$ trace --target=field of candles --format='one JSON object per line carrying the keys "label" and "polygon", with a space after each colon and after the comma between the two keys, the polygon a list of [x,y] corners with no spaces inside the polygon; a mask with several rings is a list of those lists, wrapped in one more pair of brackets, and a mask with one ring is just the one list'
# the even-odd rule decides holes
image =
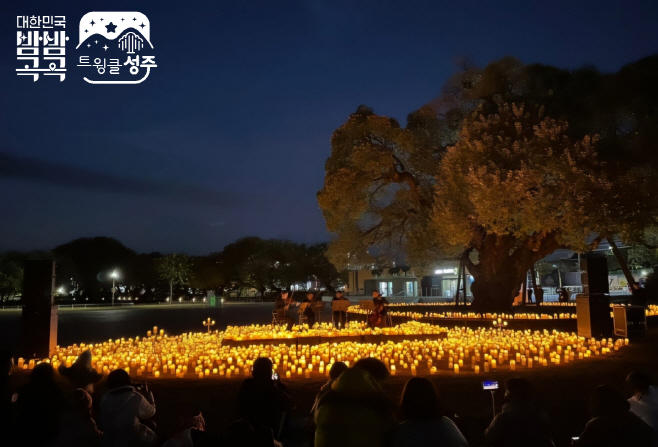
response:
{"label": "field of candles", "polygon": [[[392,376],[436,375],[441,374],[484,374],[501,370],[533,370],[549,368],[569,368],[573,362],[594,361],[615,355],[629,344],[625,339],[586,339],[567,332],[551,331],[511,330],[503,326],[474,329],[441,327],[419,322],[408,322],[389,328],[371,330],[361,323],[353,322],[342,330],[326,324],[310,329],[298,326],[288,334],[283,328],[259,325],[229,327],[224,331],[197,332],[171,335],[156,326],[141,336],[117,339],[95,344],[82,343],[58,348],[56,353],[46,361],[57,367],[62,364],[70,366],[83,351],[91,350],[93,368],[104,375],[117,368],[124,368],[134,377],[193,379],[225,379],[249,376],[252,363],[259,357],[270,357],[279,375],[288,379],[309,379],[327,376],[332,363],[340,361],[352,364],[362,358],[374,357],[384,361]],[[19,359],[17,368],[32,369],[40,361]],[[238,345],[231,343],[238,339],[250,342]],[[368,337],[377,337],[374,343]]]}

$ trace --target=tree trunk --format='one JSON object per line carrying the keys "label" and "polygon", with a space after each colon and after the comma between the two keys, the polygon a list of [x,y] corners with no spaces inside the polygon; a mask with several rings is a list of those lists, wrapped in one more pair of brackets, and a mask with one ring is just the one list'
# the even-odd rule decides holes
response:
{"label": "tree trunk", "polygon": [[630,270],[626,261],[612,238],[607,238],[608,241],[612,249],[614,255],[619,263],[623,273],[631,287],[631,293],[635,293],[635,291],[639,288]]}
{"label": "tree trunk", "polygon": [[469,265],[469,269],[474,279],[471,288],[473,295],[473,310],[480,312],[502,312],[510,309],[514,299],[518,294],[520,287],[527,278],[527,271],[540,259],[556,250],[559,246],[554,238],[546,235],[536,243],[525,242],[519,247],[519,241],[510,236],[488,234],[477,248],[479,259],[478,264],[473,264],[466,255],[462,259]]}
{"label": "tree trunk", "polygon": [[170,293],[169,300],[171,306],[173,303],[173,281],[170,281]]}

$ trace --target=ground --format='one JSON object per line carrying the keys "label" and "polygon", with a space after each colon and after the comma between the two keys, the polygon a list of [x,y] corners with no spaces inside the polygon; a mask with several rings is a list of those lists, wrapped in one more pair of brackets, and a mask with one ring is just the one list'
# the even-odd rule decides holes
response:
{"label": "ground", "polygon": [[[651,329],[646,341],[633,343],[619,352],[562,365],[515,372],[503,367],[496,373],[486,375],[463,372],[458,375],[444,370],[435,376],[429,376],[441,394],[449,413],[473,445],[480,445],[482,433],[492,418],[491,393],[481,390],[481,381],[485,379],[498,380],[501,384],[511,376],[528,377],[538,388],[554,421],[566,430],[565,437],[576,436],[589,417],[587,403],[591,391],[600,384],[610,384],[624,391],[624,378],[631,370],[646,370],[658,378],[658,329]],[[233,404],[241,379],[209,379],[200,380],[174,379],[150,380],[149,385],[157,398],[158,410],[155,419],[163,436],[168,435],[182,409],[201,410],[206,420],[208,431],[216,432],[225,429],[235,416]],[[195,309],[181,315],[180,311],[150,313],[147,326],[157,325],[168,328],[167,324],[186,330],[183,326],[194,325],[195,330],[200,330],[202,315],[218,318],[218,326],[227,322],[226,318],[245,313],[252,318],[267,320],[268,310],[260,306],[247,309],[230,308],[219,311],[212,309]],[[298,419],[308,414],[316,394],[322,384],[323,380],[295,379],[286,382],[297,404],[293,415]],[[382,385],[390,399],[397,402],[408,376],[395,376]],[[95,341],[96,334],[103,333],[101,340],[117,335],[105,333],[120,330],[95,326],[97,330],[75,341]],[[88,326],[106,319],[113,321],[119,315],[95,314],[95,310],[83,318]],[[123,336],[135,335],[138,314],[123,314],[122,324],[128,324],[130,331]],[[20,373],[12,376],[11,385],[15,389],[27,379],[27,375]],[[72,315],[64,313],[63,325],[73,324]],[[76,324],[77,331],[72,326],[65,331],[80,334],[84,328]],[[502,400],[503,394],[501,390],[495,395],[498,408]],[[14,320],[17,316],[0,321],[0,326],[6,326],[5,322]],[[191,314],[197,323],[186,321]],[[101,382],[96,392],[101,393],[103,386]]]}

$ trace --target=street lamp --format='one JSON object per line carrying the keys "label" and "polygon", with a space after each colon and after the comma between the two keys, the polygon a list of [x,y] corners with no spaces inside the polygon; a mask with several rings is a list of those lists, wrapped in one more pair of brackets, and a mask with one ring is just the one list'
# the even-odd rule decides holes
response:
{"label": "street lamp", "polygon": [[115,292],[116,292],[115,281],[119,276],[116,270],[115,270],[111,273],[112,281],[112,307],[114,306]]}

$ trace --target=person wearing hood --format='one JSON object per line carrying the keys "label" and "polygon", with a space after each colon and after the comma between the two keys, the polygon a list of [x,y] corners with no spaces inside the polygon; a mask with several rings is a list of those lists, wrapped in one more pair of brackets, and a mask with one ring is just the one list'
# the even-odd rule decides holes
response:
{"label": "person wearing hood", "polygon": [[316,427],[315,438],[315,447],[381,447],[389,443],[395,429],[395,418],[392,405],[383,394],[376,380],[364,369],[350,368],[343,372],[331,386],[331,391],[325,394],[319,401],[314,415]]}
{"label": "person wearing hood", "polygon": [[124,369],[117,369],[110,373],[107,380],[108,391],[104,394],[100,404],[99,428],[104,432],[103,446],[112,447],[121,447],[128,446],[133,447],[150,446],[156,443],[157,438],[154,432],[147,426],[141,422],[154,416],[156,410],[152,395],[146,388],[138,389],[131,382],[130,377]]}

